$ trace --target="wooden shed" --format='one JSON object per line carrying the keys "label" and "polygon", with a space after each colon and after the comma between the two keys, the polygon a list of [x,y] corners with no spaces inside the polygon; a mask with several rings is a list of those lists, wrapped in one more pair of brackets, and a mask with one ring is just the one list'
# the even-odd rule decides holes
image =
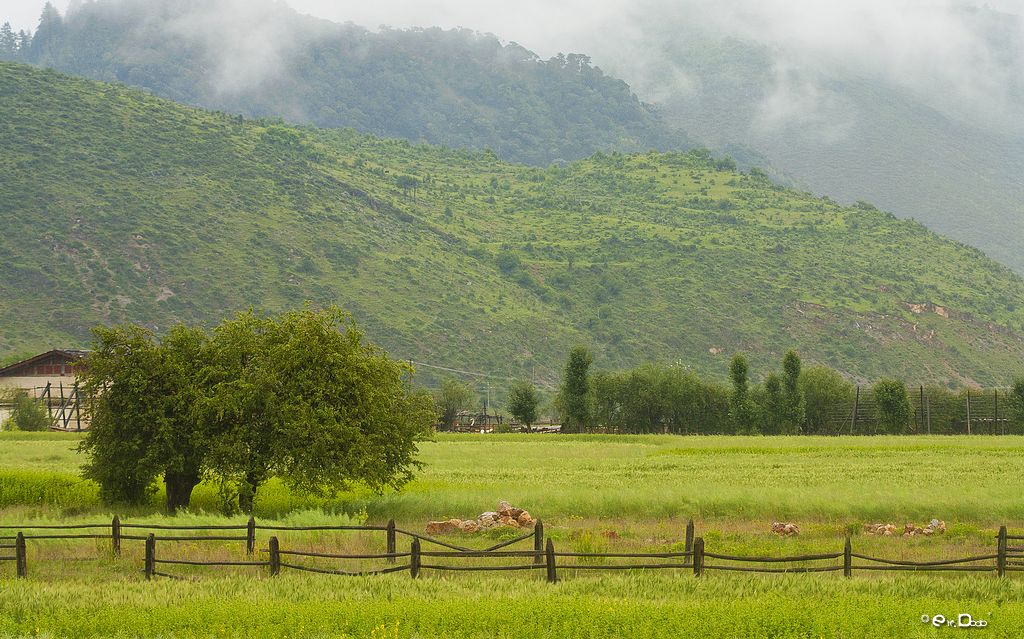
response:
{"label": "wooden shed", "polygon": [[[0,369],[0,389],[19,389],[45,402],[53,422],[52,428],[59,430],[80,430],[87,427],[82,418],[76,377],[72,366],[86,355],[87,351],[75,349],[55,349],[9,365]],[[10,406],[0,403],[0,424],[9,416]]]}

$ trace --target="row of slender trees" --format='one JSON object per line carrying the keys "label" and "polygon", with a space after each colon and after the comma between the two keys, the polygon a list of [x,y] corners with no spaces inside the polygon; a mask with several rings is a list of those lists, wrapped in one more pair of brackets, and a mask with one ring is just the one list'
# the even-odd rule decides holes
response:
{"label": "row of slender trees", "polygon": [[[571,433],[590,432],[709,434],[902,434],[922,432],[949,433],[970,431],[971,391],[967,389],[956,391],[934,386],[909,389],[902,380],[887,378],[861,389],[830,368],[819,366],[804,368],[798,352],[786,352],[779,370],[770,372],[759,384],[751,381],[747,359],[739,353],[730,360],[729,385],[703,378],[685,367],[645,364],[630,370],[616,372],[592,370],[593,358],[584,346],[571,350],[564,368],[563,381],[553,402],[562,422],[562,431]],[[974,391],[975,422],[983,426],[973,432],[1024,433],[1024,380],[1018,380],[1009,390],[984,392]]]}

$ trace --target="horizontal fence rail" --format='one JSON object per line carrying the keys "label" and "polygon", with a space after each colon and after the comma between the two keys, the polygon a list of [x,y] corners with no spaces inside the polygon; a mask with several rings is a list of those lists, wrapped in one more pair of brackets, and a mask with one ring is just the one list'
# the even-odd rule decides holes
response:
{"label": "horizontal fence rail", "polygon": [[[553,539],[544,535],[544,525],[539,519],[531,531],[479,550],[397,528],[393,520],[382,526],[292,526],[258,525],[253,518],[241,525],[155,525],[123,523],[115,516],[110,524],[47,524],[0,527],[17,533],[12,536],[0,536],[0,564],[14,561],[17,577],[27,577],[27,541],[42,540],[111,539],[111,551],[117,556],[122,541],[144,541],[145,547],[143,570],[146,580],[156,577],[183,578],[157,569],[165,567],[266,568],[273,577],[285,570],[344,576],[369,576],[405,572],[418,579],[424,571],[451,572],[544,572],[548,582],[559,581],[559,573],[581,571],[663,570],[690,571],[699,578],[708,571],[757,573],[822,573],[841,572],[849,578],[857,571],[899,571],[994,572],[1001,578],[1009,572],[1024,572],[1024,544],[1010,546],[1010,541],[1024,541],[1024,535],[1009,535],[1004,525],[998,530],[995,552],[963,557],[917,561],[879,557],[853,551],[851,537],[846,538],[843,551],[785,556],[739,555],[709,551],[705,538],[696,536],[692,520],[687,523],[684,549],[661,552],[578,552],[556,551]],[[385,533],[386,552],[320,552],[297,548],[283,549],[277,535],[267,538],[267,548],[255,551],[255,531],[289,532],[300,531],[364,531]],[[175,542],[208,542],[245,542],[248,559],[177,557],[157,553],[158,548],[176,548]],[[533,549],[510,549],[512,545],[533,539]],[[398,550],[397,535],[409,538],[408,550]],[[109,527],[109,532],[97,533],[78,532]],[[176,531],[182,533],[210,531],[214,534],[170,534]],[[245,531],[244,535],[223,534],[231,531]],[[124,529],[147,534],[122,534]],[[423,549],[424,544],[431,544],[441,549]],[[37,529],[44,534],[24,534]],[[499,563],[478,563],[488,559]]]}

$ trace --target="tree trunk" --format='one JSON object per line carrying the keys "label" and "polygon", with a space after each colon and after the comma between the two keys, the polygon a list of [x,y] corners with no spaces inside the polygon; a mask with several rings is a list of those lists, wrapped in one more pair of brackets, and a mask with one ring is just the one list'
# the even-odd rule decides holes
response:
{"label": "tree trunk", "polygon": [[250,471],[246,473],[244,479],[239,486],[238,497],[238,503],[241,511],[248,514],[252,514],[254,498],[258,487],[262,482],[262,478],[258,473]]}
{"label": "tree trunk", "polygon": [[185,508],[189,506],[191,495],[195,487],[200,481],[200,473],[196,471],[186,471],[182,472],[172,471],[167,471],[165,475],[166,497],[166,506],[169,513],[174,513],[180,508]]}

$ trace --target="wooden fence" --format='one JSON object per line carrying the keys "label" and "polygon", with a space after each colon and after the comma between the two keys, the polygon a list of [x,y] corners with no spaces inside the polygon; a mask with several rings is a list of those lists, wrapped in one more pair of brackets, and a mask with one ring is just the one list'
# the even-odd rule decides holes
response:
{"label": "wooden fence", "polygon": [[[14,555],[0,555],[0,562],[15,561],[17,577],[27,577],[26,541],[34,540],[110,539],[112,554],[119,555],[124,541],[143,541],[145,545],[143,572],[147,580],[155,577],[182,578],[160,569],[165,566],[244,567],[265,567],[272,577],[289,570],[335,575],[360,576],[407,572],[416,579],[426,571],[452,572],[473,571],[543,571],[548,582],[557,582],[561,571],[650,570],[685,570],[700,578],[707,570],[755,573],[814,573],[841,572],[848,578],[856,571],[915,571],[995,572],[1001,578],[1009,572],[1024,572],[1024,539],[1024,535],[1009,535],[1005,526],[999,529],[994,553],[931,561],[913,561],[889,559],[854,552],[851,537],[847,537],[841,552],[771,557],[722,554],[710,551],[704,538],[696,537],[692,519],[687,523],[684,550],[659,552],[558,552],[551,537],[545,537],[543,523],[538,520],[531,531],[483,549],[474,549],[396,527],[394,520],[383,526],[300,526],[260,525],[252,518],[244,525],[211,525],[183,526],[122,523],[116,516],[110,524],[0,526],[0,530],[22,529],[14,536],[0,537],[0,552],[14,550]],[[384,533],[386,553],[329,553],[284,548],[276,534],[269,537],[267,547],[256,551],[256,531],[367,531]],[[183,542],[232,541],[244,542],[248,560],[202,560],[163,556],[164,545]],[[309,560],[339,561],[384,561],[382,568],[351,569],[310,565]],[[482,565],[466,563],[466,559],[498,559],[509,563]],[[409,551],[398,551],[398,535],[410,538]],[[532,549],[508,550],[510,546],[533,539]],[[158,534],[152,531],[210,532],[215,534]],[[50,532],[110,529],[104,532]],[[25,534],[23,530],[43,530],[43,534]],[[144,530],[146,534],[127,534],[123,531]],[[432,544],[441,550],[424,549],[424,544]],[[623,563],[603,563],[615,559]]]}

